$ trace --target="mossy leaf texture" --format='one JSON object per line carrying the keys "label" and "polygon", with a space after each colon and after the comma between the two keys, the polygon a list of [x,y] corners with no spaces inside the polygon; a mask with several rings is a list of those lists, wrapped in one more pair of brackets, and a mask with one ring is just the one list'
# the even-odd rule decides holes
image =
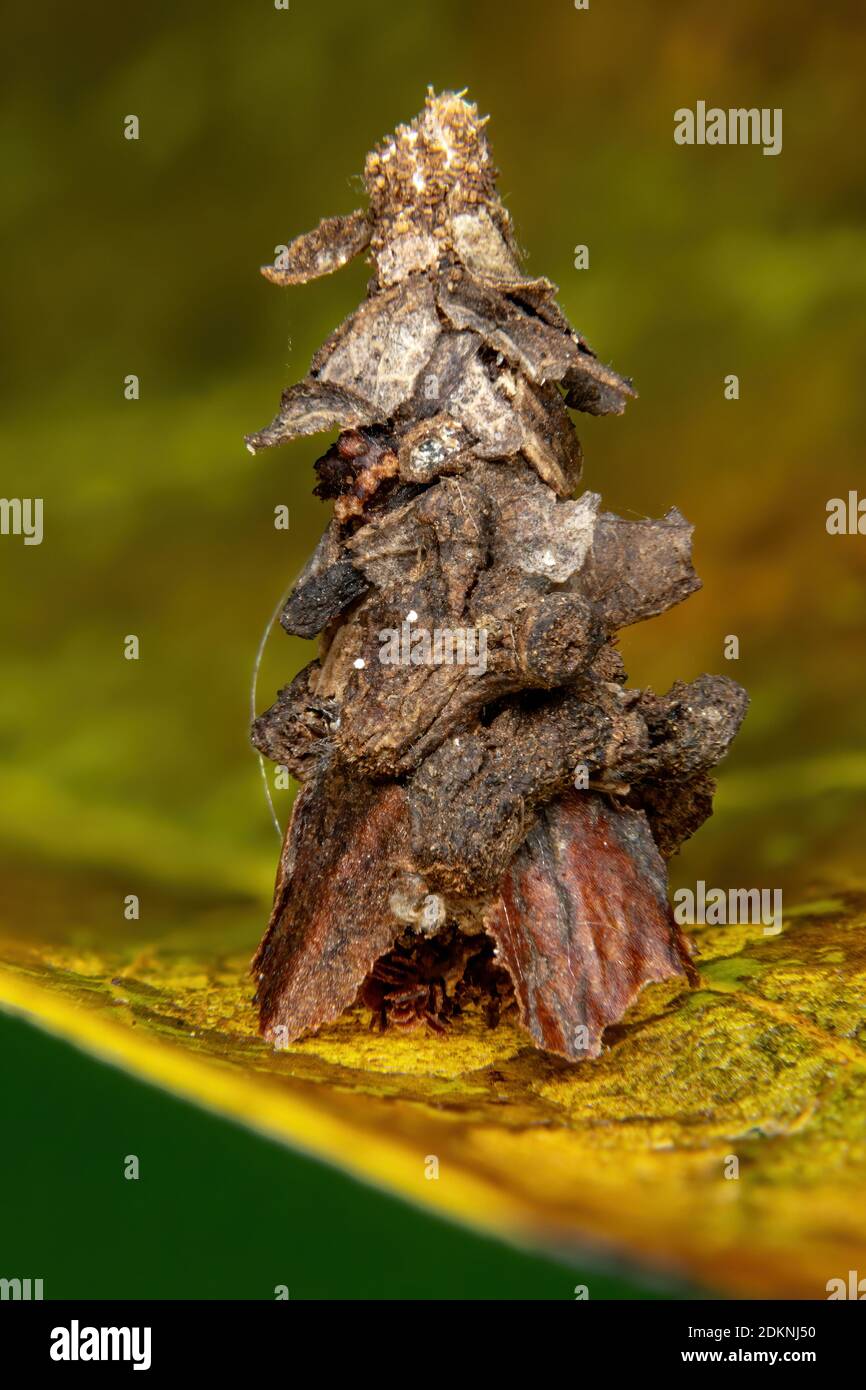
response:
{"label": "mossy leaf texture", "polygon": [[180,930],[153,943],[43,944],[7,933],[0,945],[0,1003],[103,1059],[450,1217],[534,1247],[627,1260],[726,1294],[825,1298],[827,1281],[866,1266],[866,898],[848,895],[799,906],[775,936],[750,925],[696,930],[700,984],[691,990],[679,979],[649,986],[619,1025],[607,1031],[602,1055],[575,1065],[535,1050],[523,1030],[506,1018],[495,1029],[470,1011],[454,1022],[447,1035],[372,1032],[360,1007],[287,1050],[276,1051],[257,1036],[246,951],[236,950],[228,932],[219,952],[197,945],[215,934]]}

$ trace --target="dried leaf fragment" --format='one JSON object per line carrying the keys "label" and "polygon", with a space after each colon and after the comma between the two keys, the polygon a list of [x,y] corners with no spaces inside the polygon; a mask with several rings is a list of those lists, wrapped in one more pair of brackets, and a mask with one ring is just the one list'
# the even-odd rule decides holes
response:
{"label": "dried leaf fragment", "polygon": [[507,871],[485,923],[514,982],[523,1023],[537,1045],[574,1061],[599,1055],[604,1028],[619,1019],[646,983],[690,974],[687,949],[669,908],[664,866],[643,813],[610,807],[598,794],[572,792],[547,806]]}
{"label": "dried leaf fragment", "polygon": [[324,219],[315,230],[297,237],[288,247],[276,264],[262,266],[261,272],[271,283],[282,285],[302,284],[333,272],[362,252],[369,243],[372,229],[365,211],[357,210],[347,216],[339,216]]}
{"label": "dried leaf fragment", "polygon": [[375,407],[356,392],[345,387],[310,378],[286,389],[282,396],[280,412],[271,424],[257,433],[247,436],[245,440],[248,450],[252,453],[299,437],[328,431],[337,425],[352,426],[372,423],[376,417]]}

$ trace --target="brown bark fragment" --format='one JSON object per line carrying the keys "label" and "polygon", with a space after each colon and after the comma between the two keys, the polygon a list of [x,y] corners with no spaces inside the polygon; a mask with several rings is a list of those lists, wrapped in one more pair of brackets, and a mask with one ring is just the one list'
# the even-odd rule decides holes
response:
{"label": "brown bark fragment", "polygon": [[259,982],[257,994],[263,1035],[279,1046],[334,1019],[352,1002],[375,961],[390,949],[403,926],[390,911],[389,900],[403,865],[408,829],[404,792],[397,786],[372,786],[330,770],[299,793],[283,847],[270,922],[252,966]]}
{"label": "brown bark fragment", "polygon": [[369,244],[372,228],[365,211],[357,210],[351,214],[323,219],[316,229],[298,237],[292,242],[278,264],[262,266],[261,274],[272,283],[283,286],[301,284],[335,271],[359,254]]}
{"label": "brown bark fragment", "polygon": [[[566,331],[536,314],[527,313],[514,298],[476,280],[469,274],[447,269],[440,279],[437,289],[437,302],[444,317],[455,329],[472,329],[494,351],[500,353],[532,382],[542,384],[548,381],[561,382],[568,378],[573,392],[578,382],[587,379],[608,392],[612,410],[617,413],[623,409],[626,398],[636,395],[630,383],[599,361],[580,337],[571,330]],[[572,403],[582,408],[575,395]]]}
{"label": "brown bark fragment", "polygon": [[319,699],[315,693],[321,666],[317,660],[303,669],[288,686],[281,689],[274,705],[254,720],[251,735],[253,744],[262,755],[287,768],[291,775],[300,781],[306,781],[321,764],[331,749],[330,735],[340,713],[336,702]]}
{"label": "brown bark fragment", "polygon": [[702,677],[688,686],[678,682],[666,697],[644,696],[593,676],[575,689],[540,697],[530,709],[515,701],[485,727],[476,727],[444,742],[424,760],[408,786],[415,863],[434,889],[463,894],[485,891],[502,874],[533,823],[535,809],[572,786],[577,766],[586,767],[590,783],[628,798],[628,804],[646,810],[667,858],[710,814],[705,773],[723,758],[745,715],[745,700],[739,686],[724,678]]}
{"label": "brown bark fragment", "polygon": [[629,521],[606,513],[599,517],[591,556],[584,579],[588,590],[612,631],[661,613],[680,602],[702,586],[691,564],[691,540],[693,529],[677,509],[672,507],[662,520]]}
{"label": "brown bark fragment", "polygon": [[575,1061],[600,1055],[604,1027],[619,1020],[645,984],[687,974],[685,946],[667,903],[665,869],[643,813],[610,807],[598,794],[572,792],[547,806],[505,875],[484,925],[499,947],[500,957],[512,977],[522,1020],[536,1045]]}
{"label": "brown bark fragment", "polygon": [[411,395],[420,374],[429,360],[441,331],[431,284],[426,276],[418,275],[365,301],[314,359],[312,370],[316,379],[355,393],[373,405],[377,419],[387,420]]}
{"label": "brown bark fragment", "polygon": [[295,438],[327,431],[338,425],[347,426],[372,423],[376,416],[375,408],[355,392],[343,387],[308,378],[283,392],[279,414],[271,424],[257,433],[246,436],[245,442],[250,452],[255,453],[262,449],[284,443]]}
{"label": "brown bark fragment", "polygon": [[646,813],[652,834],[662,856],[667,859],[677,852],[686,839],[690,838],[711,815],[716,782],[703,770],[682,782],[642,783],[627,797],[627,804]]}

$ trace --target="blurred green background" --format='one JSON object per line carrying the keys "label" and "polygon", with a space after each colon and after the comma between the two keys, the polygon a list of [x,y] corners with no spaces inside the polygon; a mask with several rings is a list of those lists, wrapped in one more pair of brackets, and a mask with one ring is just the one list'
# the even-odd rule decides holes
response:
{"label": "blurred green background", "polygon": [[[576,418],[586,457],[585,483],[622,515],[659,515],[675,503],[696,526],[696,563],[706,588],[678,610],[623,636],[632,683],[661,689],[706,670],[727,672],[750,688],[753,708],[721,778],[717,815],[673,865],[672,883],[783,887],[787,901],[864,884],[861,823],[866,767],[862,689],[866,538],[826,534],[826,501],[863,487],[863,316],[866,269],[862,143],[866,26],[860,5],[742,0],[604,4],[384,3],[166,3],[19,8],[6,19],[9,61],[0,121],[6,346],[2,432],[2,495],[45,498],[44,544],[0,537],[3,673],[0,689],[0,858],[5,926],[82,942],[109,924],[123,941],[122,897],[138,892],[147,939],[183,929],[253,946],[266,918],[278,844],[247,735],[253,660],[264,625],[326,523],[325,507],[311,496],[316,440],[250,458],[241,436],[271,420],[282,387],[303,375],[315,348],[362,297],[368,272],[361,262],[313,286],[277,291],[256,273],[280,242],[361,201],[359,174],[369,146],[421,107],[426,86],[464,88],[492,118],[488,132],[529,271],[557,281],[562,305],[601,356],[634,378],[641,395],[622,419]],[[183,1150],[185,1124],[211,1126],[206,1162],[215,1195],[247,1163],[270,1182],[287,1158],[260,1141],[142,1089],[157,1140]],[[711,105],[783,108],[784,149],[676,147],[672,113],[701,99]],[[16,1200],[36,1200],[44,1133],[28,1123],[25,1098],[44,1083],[47,1042],[20,1025],[8,1025],[23,1136],[10,1177]],[[114,1145],[105,1070],[82,1060],[64,1062],[95,1155]],[[170,1250],[131,1249],[118,1237],[112,1289],[158,1294]],[[63,1183],[39,1188],[47,1219],[87,1192],[82,1155],[60,1109],[52,1142],[70,1166]],[[259,684],[259,707],[309,658],[308,645],[277,633],[268,644]],[[273,1210],[273,1226],[302,1249],[316,1239],[317,1202]],[[444,1291],[464,1236],[442,1226],[428,1280]],[[357,1295],[381,1291],[382,1257],[359,1237]],[[298,1159],[293,1182],[335,1186],[343,1180]],[[245,1251],[244,1222],[231,1209],[223,1233]],[[77,1267],[82,1292],[98,1285],[86,1248]],[[141,660],[123,660],[123,638],[139,635]],[[275,505],[290,506],[290,531],[274,530]],[[124,377],[140,376],[140,400],[124,400]],[[122,138],[126,115],[140,117],[140,140]],[[724,400],[727,374],[740,376],[740,400]],[[724,660],[726,635],[740,637],[740,660]],[[586,243],[591,267],[574,270],[574,246]],[[525,1291],[539,1286],[534,1262],[525,1262]],[[222,1291],[261,1296],[241,1279]],[[291,794],[274,793],[283,821]],[[427,1220],[396,1206],[397,1221]]]}

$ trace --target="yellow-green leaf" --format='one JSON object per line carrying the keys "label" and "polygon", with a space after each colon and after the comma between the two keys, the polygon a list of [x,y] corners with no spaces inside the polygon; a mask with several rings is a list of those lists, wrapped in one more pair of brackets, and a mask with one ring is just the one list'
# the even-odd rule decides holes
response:
{"label": "yellow-green leaf", "polygon": [[[792,912],[781,935],[764,935],[760,927],[706,928],[698,934],[702,986],[692,992],[673,982],[648,988],[622,1024],[609,1032],[602,1057],[573,1066],[535,1051],[514,1023],[490,1030],[478,1015],[465,1014],[446,1036],[373,1033],[360,1009],[284,1052],[274,1052],[257,1037],[245,954],[212,955],[188,943],[207,936],[164,938],[153,949],[84,949],[9,939],[0,943],[0,1002],[105,1059],[458,1219],[518,1240],[561,1250],[586,1246],[610,1250],[725,1292],[825,1298],[827,1280],[866,1266],[866,940],[863,899],[850,896]],[[439,1180],[428,1180],[427,1158],[439,1158]]]}

